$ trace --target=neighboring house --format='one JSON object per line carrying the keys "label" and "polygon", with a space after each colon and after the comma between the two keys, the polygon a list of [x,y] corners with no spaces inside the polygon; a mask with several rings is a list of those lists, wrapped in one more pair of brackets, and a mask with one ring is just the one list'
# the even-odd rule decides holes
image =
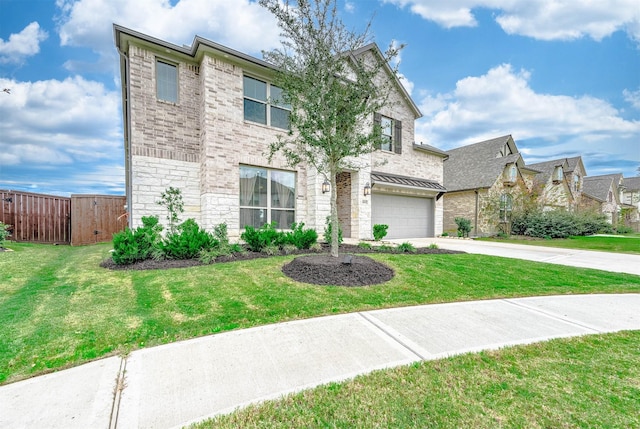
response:
{"label": "neighboring house", "polygon": [[[534,185],[539,193],[538,201],[542,210],[550,210],[561,209],[570,210],[574,208],[575,204],[574,186],[576,185],[572,180],[576,177],[580,177],[579,173],[574,176],[570,170],[568,159],[563,158],[534,164],[528,164],[528,167],[539,171],[534,180]],[[577,188],[580,189],[580,184],[578,181]]]}
{"label": "neighboring house", "polygon": [[624,221],[626,225],[632,228],[637,232],[640,232],[640,177],[632,177],[628,178],[623,178],[622,201],[622,208]]}
{"label": "neighboring house", "polygon": [[573,198],[574,209],[576,209],[581,199],[583,190],[583,183],[584,179],[587,175],[586,169],[583,163],[581,156],[576,156],[578,157],[567,158],[568,169],[565,173],[568,179]]}
{"label": "neighboring house", "polygon": [[[182,190],[185,210],[184,218],[191,217],[208,230],[224,221],[231,236],[237,237],[247,225],[258,227],[273,221],[280,228],[289,228],[292,222],[302,222],[322,234],[330,208],[329,193],[323,193],[324,178],[311,168],[302,165],[291,169],[280,154],[269,163],[265,156],[271,143],[288,132],[288,106],[277,102],[282,90],[269,82],[275,70],[271,64],[200,37],[195,37],[191,46],[179,46],[115,25],[115,43],[120,55],[124,125],[126,191],[130,223],[134,227],[140,225],[142,216],[158,215],[162,221],[166,214],[157,203],[161,193],[171,186]],[[372,238],[372,226],[377,223],[389,224],[388,238],[426,237],[442,233],[443,161],[448,155],[434,147],[414,144],[414,122],[422,114],[397,79],[389,72],[396,85],[388,106],[370,121],[379,121],[388,142],[379,150],[357,160],[361,169],[341,173],[337,178],[338,210],[344,236],[362,239]],[[371,44],[357,51],[353,55],[381,55],[377,45]]]}
{"label": "neighboring house", "polygon": [[533,184],[534,176],[539,172],[526,166],[511,135],[507,135],[447,151],[449,157],[444,164],[444,184],[447,192],[444,196],[444,231],[451,233],[458,229],[454,218],[461,217],[471,220],[473,226],[472,235],[478,236],[489,235],[502,231],[510,232],[510,218],[515,200],[528,193]]}
{"label": "neighboring house", "polygon": [[581,210],[590,209],[606,215],[609,222],[614,225],[618,222],[621,211],[621,203],[620,199],[623,180],[622,174],[608,174],[610,175],[591,176],[585,177],[583,181],[583,191],[580,206]]}

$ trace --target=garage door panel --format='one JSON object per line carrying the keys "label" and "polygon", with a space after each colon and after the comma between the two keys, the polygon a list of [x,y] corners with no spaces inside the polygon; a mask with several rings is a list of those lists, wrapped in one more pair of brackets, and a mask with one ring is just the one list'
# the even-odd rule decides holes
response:
{"label": "garage door panel", "polygon": [[433,236],[433,198],[426,198],[385,194],[378,194],[374,193],[372,200],[372,216],[373,224],[385,224],[389,225],[387,238],[415,238]]}

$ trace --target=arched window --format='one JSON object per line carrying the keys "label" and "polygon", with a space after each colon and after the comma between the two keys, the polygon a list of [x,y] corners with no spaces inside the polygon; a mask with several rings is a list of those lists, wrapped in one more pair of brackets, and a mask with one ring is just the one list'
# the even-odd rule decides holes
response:
{"label": "arched window", "polygon": [[504,192],[500,197],[500,208],[499,212],[500,222],[509,222],[510,220],[512,210],[513,206],[513,199],[511,195]]}

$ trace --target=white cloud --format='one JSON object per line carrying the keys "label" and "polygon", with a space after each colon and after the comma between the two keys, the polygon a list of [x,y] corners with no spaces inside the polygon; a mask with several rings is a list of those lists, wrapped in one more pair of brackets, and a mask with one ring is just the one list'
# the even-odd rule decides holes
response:
{"label": "white cloud", "polygon": [[121,135],[119,125],[119,93],[105,89],[103,84],[85,80],[81,76],[62,80],[51,80],[32,82],[19,82],[0,78],[0,87],[11,89],[11,93],[0,97],[0,133],[3,137],[0,143],[1,163],[6,166],[22,164],[34,166],[41,165],[57,165],[105,159],[121,158]]}
{"label": "white cloud", "polygon": [[115,55],[112,24],[115,23],[178,45],[191,44],[196,34],[244,52],[257,54],[263,49],[271,49],[279,43],[279,30],[273,17],[267,10],[248,0],[179,0],[173,5],[166,0],[138,0],[134,4],[127,0],[57,0],[56,4],[62,12],[59,24],[59,32],[62,45],[87,46],[104,55]]}
{"label": "white cloud", "polygon": [[40,43],[47,39],[48,35],[46,31],[42,30],[37,22],[33,22],[28,25],[19,33],[15,33],[10,35],[7,41],[0,39],[0,63],[20,63],[27,57],[37,54],[40,50]]}
{"label": "white cloud", "polygon": [[[623,159],[640,161],[636,143],[640,140],[640,121],[623,119],[619,111],[606,101],[588,96],[578,97],[536,93],[529,85],[530,73],[525,70],[516,71],[507,63],[489,70],[484,76],[462,78],[451,93],[434,95],[425,92],[419,106],[426,116],[416,123],[416,141],[431,144],[445,150],[511,133],[522,150],[533,157],[527,157],[528,162],[590,153],[593,158],[618,156]],[[522,141],[536,142],[535,147],[521,146]],[[609,151],[607,156],[602,150]]]}
{"label": "white cloud", "polygon": [[465,26],[476,26],[477,22],[473,13],[474,9],[484,8],[498,11],[494,20],[509,34],[517,34],[543,40],[568,40],[588,36],[598,41],[619,30],[626,31],[631,38],[640,43],[640,8],[637,0],[590,1],[578,0],[531,0],[525,1],[503,0],[461,0],[457,1],[425,0],[383,0],[384,2],[394,4],[400,7],[409,7],[412,12],[419,15],[425,19],[433,21],[446,28]]}
{"label": "white cloud", "polygon": [[623,92],[624,99],[629,103],[635,108],[640,110],[640,89],[639,89],[635,91],[631,91],[627,89],[626,88]]}
{"label": "white cloud", "polygon": [[349,13],[354,13],[356,8],[354,3],[350,1],[346,1],[344,7],[345,11]]}

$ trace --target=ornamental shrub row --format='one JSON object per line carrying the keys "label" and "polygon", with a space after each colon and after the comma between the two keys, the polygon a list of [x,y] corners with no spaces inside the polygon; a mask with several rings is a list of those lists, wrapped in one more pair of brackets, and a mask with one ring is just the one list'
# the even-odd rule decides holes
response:
{"label": "ornamental shrub row", "polygon": [[511,229],[512,234],[544,238],[566,238],[570,236],[581,236],[599,233],[613,233],[612,225],[608,223],[604,215],[589,213],[575,213],[558,210],[556,211],[537,211],[519,214],[514,214],[512,218]]}
{"label": "ornamental shrub row", "polygon": [[127,229],[113,235],[114,249],[112,256],[114,263],[121,265],[130,264],[149,259],[191,259],[206,255],[209,261],[211,256],[238,253],[241,249],[229,245],[226,224],[216,226],[213,233],[209,233],[199,226],[195,220],[188,219],[177,226],[163,238],[161,234],[163,228],[157,216],[142,217],[142,226],[133,230]]}
{"label": "ornamental shrub row", "polygon": [[269,253],[275,250],[286,250],[292,246],[298,249],[308,249],[317,243],[318,235],[316,231],[312,229],[304,229],[304,222],[297,223],[293,222],[290,231],[277,231],[274,223],[268,225],[268,223],[257,229],[250,226],[245,226],[245,231],[241,234],[241,238],[246,244],[249,249],[256,252],[262,252],[268,249]]}

